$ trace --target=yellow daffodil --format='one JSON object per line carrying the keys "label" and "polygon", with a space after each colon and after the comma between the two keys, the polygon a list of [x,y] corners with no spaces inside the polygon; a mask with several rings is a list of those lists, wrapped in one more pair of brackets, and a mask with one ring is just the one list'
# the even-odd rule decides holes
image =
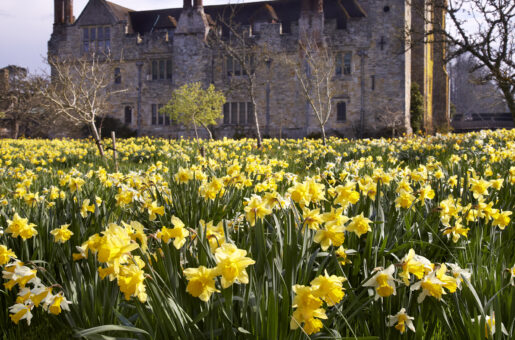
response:
{"label": "yellow daffodil", "polygon": [[313,209],[311,210],[307,208],[303,208],[303,230],[306,226],[310,229],[314,230],[318,230],[323,222],[323,219],[321,214],[320,213],[320,209]]}
{"label": "yellow daffodil", "polygon": [[229,243],[225,243],[215,250],[215,258],[217,263],[216,272],[222,276],[221,281],[222,286],[224,289],[230,286],[234,283],[238,283],[247,284],[249,281],[247,273],[245,269],[250,265],[254,264],[256,262],[247,256],[246,258],[247,250],[238,249],[235,245]]}
{"label": "yellow daffodil", "polygon": [[333,306],[341,301],[345,294],[342,285],[344,281],[347,281],[344,277],[333,275],[329,276],[326,270],[325,274],[319,276],[310,282],[310,284],[314,291],[314,295],[320,298],[327,303],[328,306]]}
{"label": "yellow daffodil", "polygon": [[24,240],[29,239],[38,234],[35,228],[33,228],[37,226],[35,224],[29,223],[27,218],[21,218],[16,212],[12,220],[7,220],[8,228],[4,231],[7,233],[11,233],[12,237],[16,237],[20,236]]}
{"label": "yellow daffodil", "polygon": [[0,266],[2,266],[6,264],[12,259],[13,259],[17,258],[15,253],[10,249],[3,245],[0,245]]}
{"label": "yellow daffodil", "polygon": [[132,264],[121,267],[120,273],[117,277],[119,287],[121,292],[123,293],[126,300],[130,300],[131,296],[134,296],[138,298],[140,302],[144,303],[147,299],[146,289],[144,284],[145,274],[142,269],[144,266],[144,262],[138,258]]}
{"label": "yellow daffodil", "polygon": [[352,262],[349,258],[348,260],[348,255],[353,253],[356,251],[352,250],[349,250],[342,247],[344,246],[340,246],[335,252],[338,257],[339,263],[343,266]]}
{"label": "yellow daffodil", "polygon": [[364,234],[370,231],[371,231],[370,223],[373,222],[364,216],[362,212],[361,214],[353,217],[351,221],[347,227],[347,231],[349,232],[353,232],[359,237]]}
{"label": "yellow daffodil", "polygon": [[73,232],[68,229],[70,225],[71,224],[65,224],[60,226],[60,228],[54,229],[50,232],[54,237],[54,242],[59,243],[64,243],[70,239],[70,238],[73,234]]}
{"label": "yellow daffodil", "polygon": [[422,280],[417,282],[410,287],[411,291],[422,289],[422,291],[419,295],[417,299],[417,303],[422,303],[427,295],[431,296],[439,300],[446,293],[443,289],[443,282],[439,280],[436,276],[436,272],[434,271],[429,274],[425,276]]}
{"label": "yellow daffodil", "polygon": [[426,258],[416,254],[414,250],[410,249],[408,253],[404,257],[401,261],[402,269],[403,270],[399,275],[403,280],[406,286],[409,286],[409,274],[413,274],[418,279],[422,279],[425,275],[433,270],[434,265]]}
{"label": "yellow daffodil", "polygon": [[90,201],[89,199],[85,199],[82,203],[80,211],[80,213],[83,218],[85,218],[88,216],[88,212],[94,213],[95,211],[95,205],[89,205]]}
{"label": "yellow daffodil", "polygon": [[262,200],[260,196],[252,195],[251,199],[248,202],[244,209],[246,216],[247,221],[249,222],[251,226],[254,226],[257,220],[262,219],[267,215],[271,214],[272,210],[267,206],[266,202]]}
{"label": "yellow daffodil", "polygon": [[297,308],[293,313],[292,319],[290,323],[290,328],[294,330],[301,326],[308,335],[318,332],[323,326],[323,325],[320,319],[327,319],[324,308],[321,308],[323,301],[315,295],[315,290],[314,288],[301,285],[294,285],[293,288],[295,295],[293,302],[293,308]]}
{"label": "yellow daffodil", "polygon": [[206,303],[214,292],[220,292],[215,287],[215,281],[216,273],[215,269],[211,269],[201,266],[197,268],[186,268],[183,272],[189,282],[186,289],[188,293],[195,297],[199,298]]}
{"label": "yellow daffodil", "polygon": [[336,197],[334,203],[339,205],[344,209],[350,204],[355,204],[359,201],[360,195],[358,191],[356,191],[356,182],[346,182],[345,185],[340,185],[335,188]]}
{"label": "yellow daffodil", "polygon": [[510,223],[510,218],[509,216],[513,213],[510,211],[501,211],[494,214],[493,219],[492,226],[498,226],[500,230],[504,230],[506,226]]}
{"label": "yellow daffodil", "polygon": [[461,218],[457,219],[452,227],[448,227],[444,229],[443,234],[448,236],[449,238],[452,234],[452,242],[457,243],[460,238],[460,236],[462,236],[466,238],[468,237],[468,232],[471,228],[464,228],[464,227],[461,223]]}
{"label": "yellow daffodil", "polygon": [[345,239],[345,233],[344,235],[345,227],[342,225],[336,225],[326,225],[325,229],[319,229],[316,233],[314,239],[315,242],[320,244],[323,251],[326,251],[331,245],[337,247],[341,246]]}

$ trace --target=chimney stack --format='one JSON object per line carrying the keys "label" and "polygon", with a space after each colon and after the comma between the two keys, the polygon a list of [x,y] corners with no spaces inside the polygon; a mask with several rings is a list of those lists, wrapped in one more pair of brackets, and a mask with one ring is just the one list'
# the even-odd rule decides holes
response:
{"label": "chimney stack", "polygon": [[197,8],[202,8],[203,6],[203,0],[194,0],[194,7]]}
{"label": "chimney stack", "polygon": [[55,18],[54,23],[59,25],[64,24],[74,24],[73,7],[73,0],[54,0],[54,14]]}
{"label": "chimney stack", "polygon": [[322,0],[302,0],[301,3],[301,11],[304,12],[316,12],[320,13],[323,12],[323,5],[324,1]]}
{"label": "chimney stack", "polygon": [[301,3],[301,12],[309,12],[311,5],[310,7],[311,0],[302,0]]}
{"label": "chimney stack", "polygon": [[64,4],[63,0],[54,0],[54,24],[63,24],[64,22]]}
{"label": "chimney stack", "polygon": [[188,9],[192,8],[192,0],[184,0],[183,3],[183,9]]}
{"label": "chimney stack", "polygon": [[314,6],[313,10],[314,10],[319,13],[322,13],[323,11],[323,7],[324,1],[322,0],[313,0],[314,2]]}
{"label": "chimney stack", "polygon": [[73,0],[64,0],[64,23],[67,24],[72,24],[74,23],[73,8]]}

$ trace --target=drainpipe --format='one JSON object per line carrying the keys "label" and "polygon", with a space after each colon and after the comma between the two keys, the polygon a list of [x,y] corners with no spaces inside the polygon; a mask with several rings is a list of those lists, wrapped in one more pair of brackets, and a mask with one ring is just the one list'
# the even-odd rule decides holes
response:
{"label": "drainpipe", "polygon": [[360,94],[361,98],[360,107],[360,138],[363,138],[364,134],[365,106],[365,93],[364,95],[365,89],[365,61],[366,53],[364,50],[360,50],[359,49],[358,54],[360,56],[361,80],[361,87]]}
{"label": "drainpipe", "polygon": [[141,112],[141,107],[142,87],[142,72],[143,62],[137,62],[136,65],[138,68],[138,88],[137,109],[137,137],[141,136],[141,119],[142,121]]}

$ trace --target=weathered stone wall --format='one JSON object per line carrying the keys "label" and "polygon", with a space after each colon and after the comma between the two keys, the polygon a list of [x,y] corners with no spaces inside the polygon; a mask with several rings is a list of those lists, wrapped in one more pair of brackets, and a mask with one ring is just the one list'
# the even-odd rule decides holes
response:
{"label": "weathered stone wall", "polygon": [[[413,53],[414,63],[410,52],[406,53],[403,30],[411,24],[411,9],[404,0],[361,0],[360,4],[368,15],[364,18],[348,20],[346,29],[338,29],[335,19],[317,21],[301,20],[291,23],[291,33],[282,33],[280,23],[254,23],[253,32],[261,43],[266,44],[277,57],[272,57],[270,63],[257,64],[257,112],[262,134],[277,137],[302,137],[320,130],[317,121],[313,116],[291,69],[280,62],[281,54],[295,55],[299,53],[298,41],[308,22],[312,25],[323,25],[323,31],[332,52],[352,52],[351,74],[338,76],[333,79],[337,92],[333,102],[333,113],[326,126],[327,133],[350,137],[385,133],[392,121],[399,121],[398,131],[409,131],[409,109],[410,87],[413,69],[420,70],[421,51]],[[141,118],[139,126],[140,133],[161,136],[191,135],[190,131],[178,126],[151,125],[151,104],[166,104],[171,96],[172,90],[188,82],[200,81],[206,84],[213,83],[225,92],[228,102],[250,102],[244,77],[228,76],[223,55],[219,50],[208,48],[204,41],[207,22],[201,12],[202,8],[189,8],[181,17],[173,35],[163,30],[157,30],[143,36],[127,32],[127,22],[116,20],[110,15],[99,1],[90,1],[78,20],[73,25],[55,25],[49,45],[49,55],[80,57],[83,53],[81,27],[85,26],[106,25],[111,26],[111,52],[115,62],[113,66],[113,83],[115,66],[121,68],[122,84],[113,84],[113,89],[127,89],[124,93],[113,97],[110,115],[124,121],[124,107],[131,106],[133,114],[131,128],[138,129],[138,113]],[[151,71],[152,60],[172,59],[173,73],[171,80],[152,80]],[[252,127],[224,126],[222,119],[215,132],[217,137],[239,134],[252,135]],[[346,101],[347,115],[346,122],[336,122],[336,105],[338,101]],[[142,63],[141,111],[137,112],[139,94],[138,65]]]}

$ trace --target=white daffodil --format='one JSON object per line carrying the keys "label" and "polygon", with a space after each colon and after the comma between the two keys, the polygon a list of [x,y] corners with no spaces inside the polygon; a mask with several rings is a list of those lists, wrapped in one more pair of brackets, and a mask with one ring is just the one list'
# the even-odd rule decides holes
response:
{"label": "white daffodil", "polygon": [[392,295],[396,295],[396,290],[393,275],[395,268],[392,263],[387,269],[382,270],[378,268],[375,275],[374,275],[362,285],[365,287],[373,287],[376,293],[375,296],[375,300]]}
{"label": "white daffodil", "polygon": [[402,308],[397,314],[388,316],[388,320],[387,325],[389,327],[393,326],[395,323],[395,328],[400,331],[401,335],[402,334],[406,331],[406,325],[411,331],[415,332],[415,328],[412,321],[415,317],[407,316],[405,308]]}
{"label": "white daffodil", "polygon": [[20,320],[25,319],[26,321],[29,326],[32,318],[32,314],[30,311],[32,307],[28,305],[18,303],[8,308],[10,313],[11,313],[10,317],[12,321],[16,324],[18,324]]}
{"label": "white daffodil", "polygon": [[470,270],[471,269],[464,269],[460,268],[457,264],[449,263],[446,264],[451,268],[451,272],[454,278],[456,278],[456,282],[459,290],[463,287],[462,286],[463,279],[470,280],[472,274]]}
{"label": "white daffodil", "polygon": [[[491,316],[488,315],[484,318],[486,318],[485,327],[485,337],[488,338],[488,332],[492,335],[494,335],[496,330],[495,323],[495,316],[493,312]],[[505,335],[509,335],[504,325],[504,324],[501,323],[501,332]],[[481,322],[482,315],[478,315],[477,320],[479,322]],[[471,319],[472,322],[475,322],[475,319]]]}

